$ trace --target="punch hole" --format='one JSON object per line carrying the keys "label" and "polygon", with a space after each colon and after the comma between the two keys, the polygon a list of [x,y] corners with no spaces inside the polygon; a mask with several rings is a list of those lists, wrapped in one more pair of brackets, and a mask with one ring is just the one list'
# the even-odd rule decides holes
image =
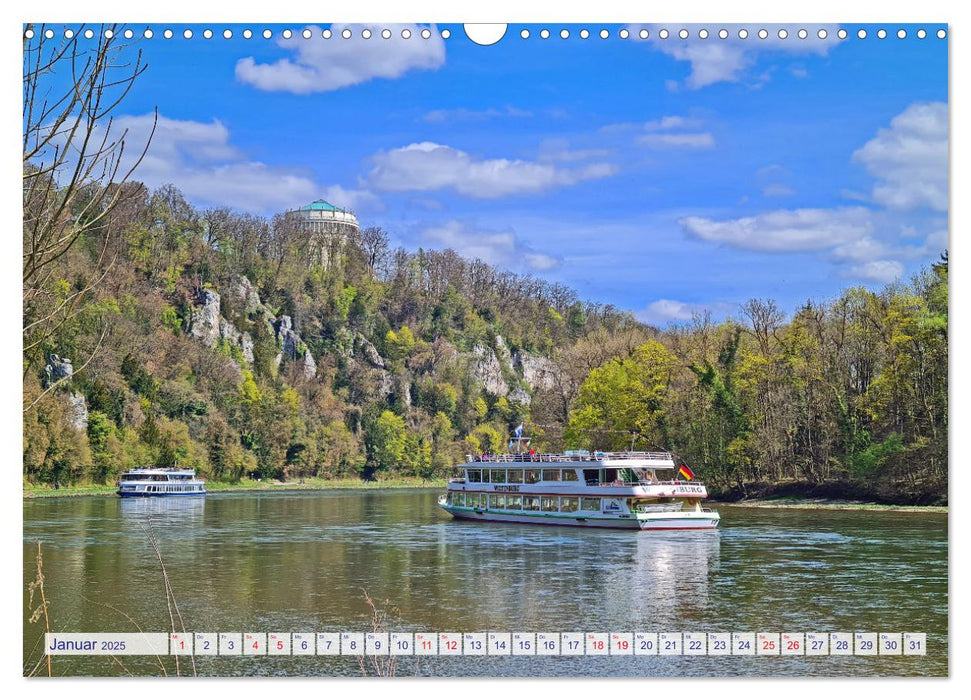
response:
{"label": "punch hole", "polygon": [[937,33],[937,38],[942,39],[946,38],[947,34],[947,33],[944,29],[940,29]]}
{"label": "punch hole", "polygon": [[[469,39],[480,46],[489,46],[497,43],[505,36],[508,26],[507,24],[476,24],[468,23],[463,25],[464,30]],[[545,38],[549,36],[548,30],[542,30],[546,34]]]}
{"label": "punch hole", "polygon": [[547,39],[550,37],[550,33],[548,29],[542,29],[540,33],[540,37],[543,39]]}
{"label": "punch hole", "polygon": [[444,39],[449,39],[451,35],[451,31],[448,29],[443,29],[441,32],[441,37]]}
{"label": "punch hole", "polygon": [[34,33],[32,29],[27,29],[24,33],[24,37],[29,40],[34,38]]}
{"label": "punch hole", "polygon": [[129,29],[124,32],[124,37],[127,39],[131,39],[135,36],[133,30]]}
{"label": "punch hole", "polygon": [[620,30],[619,35],[620,39],[628,39],[630,35],[629,31],[625,28]]}

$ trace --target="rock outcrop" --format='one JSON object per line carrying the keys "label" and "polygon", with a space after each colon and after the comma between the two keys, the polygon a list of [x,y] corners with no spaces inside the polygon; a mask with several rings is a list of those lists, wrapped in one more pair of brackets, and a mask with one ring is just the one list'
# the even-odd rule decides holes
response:
{"label": "rock outcrop", "polygon": [[221,299],[219,294],[212,290],[207,289],[202,292],[199,305],[193,309],[190,320],[189,333],[208,347],[214,348],[220,336],[221,306]]}
{"label": "rock outcrop", "polygon": [[502,367],[494,351],[489,347],[482,345],[476,345],[473,349],[469,368],[474,378],[482,385],[486,392],[498,396],[506,396],[509,392],[509,388],[504,377]]}
{"label": "rock outcrop", "polygon": [[547,390],[555,388],[556,384],[555,380],[557,368],[554,362],[548,358],[541,356],[535,356],[523,351],[518,351],[514,358],[514,365],[522,377],[524,382],[534,391],[539,390]]}
{"label": "rock outcrop", "polygon": [[71,360],[67,358],[62,358],[55,354],[49,355],[49,364],[45,365],[46,385],[49,386],[55,382],[62,380],[68,380],[73,376],[74,370],[73,365]]}
{"label": "rock outcrop", "polygon": [[354,343],[354,349],[355,355],[360,357],[373,367],[383,369],[386,367],[385,361],[372,343],[362,335],[358,334],[355,338]]}
{"label": "rock outcrop", "polygon": [[79,432],[86,431],[88,424],[88,412],[84,395],[76,392],[73,392],[68,395],[68,408],[65,417],[70,427]]}

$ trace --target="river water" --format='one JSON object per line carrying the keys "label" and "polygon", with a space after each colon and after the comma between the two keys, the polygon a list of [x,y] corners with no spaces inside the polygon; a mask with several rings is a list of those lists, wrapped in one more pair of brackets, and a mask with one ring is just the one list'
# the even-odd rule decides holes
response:
{"label": "river water", "polygon": [[[361,591],[394,608],[394,631],[459,632],[485,631],[826,632],[927,632],[925,657],[432,657],[398,660],[397,675],[559,676],[768,676],[947,675],[947,517],[939,514],[720,507],[723,527],[713,532],[654,532],[602,531],[454,521],[437,507],[435,490],[216,494],[200,499],[56,498],[24,501],[24,586],[35,578],[37,541],[41,541],[52,630],[66,632],[171,630],[160,566],[146,531],[155,532],[186,630],[204,632],[370,631],[370,613]],[[196,672],[201,675],[361,675],[356,657],[196,657]],[[122,656],[124,667],[105,657],[54,657],[55,675],[162,675],[155,659]],[[24,669],[28,674],[41,657],[43,621],[31,623],[24,608]],[[166,673],[175,674],[174,658],[165,659]]]}

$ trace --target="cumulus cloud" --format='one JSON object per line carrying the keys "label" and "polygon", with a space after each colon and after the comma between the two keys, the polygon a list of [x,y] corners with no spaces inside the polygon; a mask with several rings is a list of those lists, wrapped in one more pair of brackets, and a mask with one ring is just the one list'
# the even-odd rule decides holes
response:
{"label": "cumulus cloud", "polygon": [[[797,32],[804,27],[785,25],[763,25],[747,27],[748,39],[738,38],[739,27],[733,27],[727,39],[720,39],[715,34],[704,40],[697,39],[697,32],[703,25],[687,25],[683,27],[689,31],[691,39],[681,40],[671,26],[666,28],[673,33],[668,39],[659,39],[657,34],[662,25],[648,26],[650,34],[649,45],[678,60],[690,62],[692,72],[682,84],[672,81],[668,86],[675,89],[682,87],[698,89],[721,82],[738,82],[744,78],[761,53],[774,52],[802,55],[814,54],[823,56],[838,42],[836,25],[812,25],[812,37],[802,40],[797,38]],[[826,39],[819,39],[815,34],[821,27],[827,31]],[[769,32],[765,39],[758,38],[757,33],[762,27]],[[631,36],[638,38],[640,27],[633,27]],[[784,29],[788,35],[786,39],[779,38],[779,29]],[[758,79],[763,82],[769,78],[763,73]]]}
{"label": "cumulus cloud", "polygon": [[[445,64],[445,44],[438,32],[432,31],[430,39],[415,38],[423,28],[415,25],[380,26],[335,24],[330,27],[334,36],[330,39],[320,39],[320,27],[313,26],[307,27],[315,34],[312,40],[304,40],[297,32],[292,39],[279,39],[276,45],[294,52],[293,58],[283,58],[271,63],[259,63],[252,57],[240,58],[235,67],[236,78],[261,90],[306,94],[326,92],[366,82],[375,78],[395,79],[412,70],[435,70]],[[373,38],[366,40],[360,36],[365,27],[371,30]],[[344,29],[349,29],[354,33],[351,39],[343,39],[340,35]],[[384,28],[391,28],[391,38],[385,39],[379,35]],[[410,29],[412,36],[409,40],[401,37],[403,29]]]}
{"label": "cumulus cloud", "polygon": [[[682,116],[664,116],[658,119],[649,121],[641,125],[640,129],[643,133],[635,137],[635,142],[640,145],[656,149],[671,148],[706,149],[714,147],[715,141],[711,133],[703,130],[704,121],[698,118]],[[617,124],[604,127],[602,131],[625,131],[636,126],[629,124]]]}
{"label": "cumulus cloud", "polygon": [[[227,127],[219,121],[203,122],[173,119],[160,115],[147,154],[132,177],[151,188],[170,183],[176,185],[189,200],[200,204],[231,207],[253,212],[271,212],[290,208],[324,195],[334,196],[334,203],[353,208],[360,206],[380,207],[380,203],[373,194],[338,187],[322,188],[309,175],[293,170],[270,166],[249,158],[231,143],[231,136]],[[155,118],[154,114],[140,115],[123,115],[116,118],[113,126],[120,133],[127,130],[128,144],[142,144],[148,141]],[[128,152],[125,159],[135,159],[134,153]]]}
{"label": "cumulus cloud", "polygon": [[692,303],[668,299],[658,299],[648,305],[646,309],[635,313],[636,317],[644,323],[660,326],[670,323],[688,321],[699,315],[709,312],[720,314],[728,313],[732,306],[723,302],[717,302],[710,304],[704,304]]}
{"label": "cumulus cloud", "polygon": [[872,190],[872,200],[880,205],[897,210],[928,208],[939,211],[947,210],[948,184],[948,108],[945,102],[911,104],[903,112],[892,119],[888,128],[881,128],[876,136],[853,154],[853,160],[862,164],[877,181]]}
{"label": "cumulus cloud", "polygon": [[853,243],[868,236],[873,229],[872,212],[862,206],[836,209],[809,209],[779,210],[750,217],[718,221],[702,217],[688,217],[680,219],[679,223],[685,233],[691,237],[740,249],[768,252],[781,252],[819,251]]}
{"label": "cumulus cloud", "polygon": [[903,275],[904,267],[900,262],[891,260],[875,260],[859,265],[853,266],[847,270],[847,276],[864,280],[886,284],[896,281]]}
{"label": "cumulus cloud", "polygon": [[521,241],[512,230],[494,231],[473,227],[463,221],[451,220],[441,225],[426,229],[421,234],[422,244],[426,246],[451,249],[466,258],[477,259],[499,267],[541,272],[550,270],[560,265],[561,260],[555,256],[536,251]]}
{"label": "cumulus cloud", "polygon": [[571,168],[558,167],[553,164],[500,158],[492,159],[477,159],[465,152],[451,147],[430,142],[421,142],[376,154],[372,159],[373,167],[367,177],[367,182],[376,190],[395,192],[436,190],[450,188],[463,195],[478,198],[494,198],[508,195],[539,192],[558,186],[572,185],[585,180],[602,178],[616,173],[615,165],[599,162]]}
{"label": "cumulus cloud", "polygon": [[500,117],[533,117],[533,112],[508,106],[502,109],[491,108],[482,110],[472,110],[464,108],[432,110],[424,114],[422,118],[425,122],[438,124],[442,123],[464,121],[480,121]]}

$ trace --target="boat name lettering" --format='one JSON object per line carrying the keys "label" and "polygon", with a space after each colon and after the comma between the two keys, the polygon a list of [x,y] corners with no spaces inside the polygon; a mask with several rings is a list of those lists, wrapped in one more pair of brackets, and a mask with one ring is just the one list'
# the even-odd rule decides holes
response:
{"label": "boat name lettering", "polygon": [[521,488],[517,485],[494,485],[494,491],[511,492],[519,492]]}

